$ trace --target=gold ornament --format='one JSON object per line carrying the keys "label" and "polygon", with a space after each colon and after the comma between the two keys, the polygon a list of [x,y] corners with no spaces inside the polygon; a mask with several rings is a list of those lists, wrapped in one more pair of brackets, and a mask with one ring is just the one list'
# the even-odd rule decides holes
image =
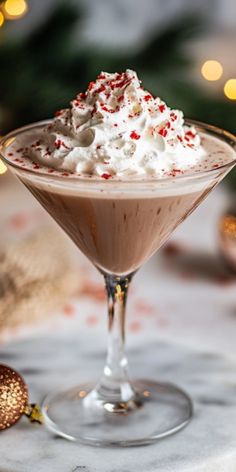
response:
{"label": "gold ornament", "polygon": [[24,414],[29,417],[30,421],[34,421],[42,423],[42,416],[39,407],[36,405],[28,405],[28,389],[26,384],[20,374],[11,368],[5,365],[0,365],[0,430],[3,430],[15,424],[21,417]]}
{"label": "gold ornament", "polygon": [[223,257],[229,268],[236,272],[236,215],[235,210],[231,211],[231,209],[221,216],[219,224],[219,244],[221,253]]}

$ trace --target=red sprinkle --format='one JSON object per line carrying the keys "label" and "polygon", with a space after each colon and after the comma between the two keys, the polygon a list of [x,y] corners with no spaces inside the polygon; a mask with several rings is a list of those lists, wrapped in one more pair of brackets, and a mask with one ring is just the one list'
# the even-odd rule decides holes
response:
{"label": "red sprinkle", "polygon": [[62,144],[60,139],[59,139],[55,141],[54,145],[56,149],[59,149],[61,147],[61,143]]}
{"label": "red sprinkle", "polygon": [[104,173],[100,176],[103,178],[107,180],[107,179],[111,178],[111,175],[107,173]]}
{"label": "red sprinkle", "polygon": [[177,117],[177,115],[173,112],[170,113],[171,121],[176,121]]}
{"label": "red sprinkle", "polygon": [[57,117],[62,115],[63,111],[64,110],[59,110],[55,112],[55,116]]}
{"label": "red sprinkle", "polygon": [[111,89],[114,90],[116,88],[122,88],[129,85],[131,83],[131,79],[130,79],[125,78],[119,82],[111,83],[110,84]]}
{"label": "red sprinkle", "polygon": [[122,78],[125,74],[123,73],[118,72],[116,75],[116,80],[121,80]]}
{"label": "red sprinkle", "polygon": [[160,112],[163,113],[164,112],[166,107],[164,106],[166,105],[162,104],[158,106]]}
{"label": "red sprinkle", "polygon": [[173,169],[172,171],[167,174],[170,176],[175,177],[177,173],[184,174],[182,173],[184,172],[179,169]]}
{"label": "red sprinkle", "polygon": [[96,91],[97,94],[105,91],[106,89],[104,84],[102,84]]}
{"label": "red sprinkle", "polygon": [[159,130],[158,133],[159,134],[164,137],[168,136],[167,135],[167,130],[163,128]]}
{"label": "red sprinkle", "polygon": [[134,131],[132,131],[130,135],[131,139],[135,139],[136,140],[140,139],[141,136],[137,133]]}
{"label": "red sprinkle", "polygon": [[117,109],[113,110],[114,109],[109,109],[104,105],[102,105],[101,108],[105,111],[109,113],[114,113],[118,110]]}
{"label": "red sprinkle", "polygon": [[147,102],[153,98],[149,93],[148,95],[146,95],[144,96],[144,100]]}
{"label": "red sprinkle", "polygon": [[84,98],[85,100],[87,96],[86,93],[83,92],[79,94],[80,98],[84,100]]}
{"label": "red sprinkle", "polygon": [[92,90],[95,84],[95,82],[93,81],[89,83],[88,90]]}
{"label": "red sprinkle", "polygon": [[186,132],[185,135],[186,136],[190,137],[191,138],[195,138],[196,134],[195,134],[190,130]]}
{"label": "red sprinkle", "polygon": [[102,74],[98,75],[98,77],[97,78],[102,80],[106,78],[105,74],[100,73]]}

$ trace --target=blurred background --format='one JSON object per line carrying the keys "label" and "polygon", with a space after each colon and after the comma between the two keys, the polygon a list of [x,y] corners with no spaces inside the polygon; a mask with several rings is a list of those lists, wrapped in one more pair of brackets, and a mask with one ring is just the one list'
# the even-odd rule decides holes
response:
{"label": "blurred background", "polygon": [[235,57],[236,35],[236,0],[199,0],[193,3],[186,0],[171,0],[164,2],[157,0],[145,0],[145,2],[134,0],[39,0],[0,0],[0,134],[30,122],[51,117],[57,109],[67,106],[69,101],[80,91],[86,89],[86,84],[102,70],[109,71],[118,71],[128,68],[136,69],[146,88],[155,94],[161,96],[170,106],[182,109],[186,116],[214,124],[236,133],[236,64]]}

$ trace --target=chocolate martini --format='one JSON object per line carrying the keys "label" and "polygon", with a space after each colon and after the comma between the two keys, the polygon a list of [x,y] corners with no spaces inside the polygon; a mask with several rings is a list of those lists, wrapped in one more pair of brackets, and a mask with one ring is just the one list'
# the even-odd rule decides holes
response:
{"label": "chocolate martini", "polygon": [[235,164],[235,138],[228,133],[213,127],[199,123],[185,122],[181,111],[171,109],[159,98],[155,98],[142,87],[135,72],[129,70],[120,74],[101,73],[95,82],[90,83],[86,92],[78,94],[69,108],[57,112],[54,119],[49,122],[35,124],[9,134],[1,143],[1,152],[4,160],[37,199],[59,224],[82,251],[104,275],[108,298],[109,332],[108,356],[101,380],[97,385],[83,385],[48,396],[43,407],[46,423],[51,430],[66,438],[96,445],[118,445],[123,446],[147,444],[178,431],[188,423],[192,415],[192,403],[187,394],[173,385],[147,381],[130,383],[127,374],[127,360],[124,353],[125,307],[128,287],[134,272],[163,244],[173,231],[199,204],[210,191],[230,170]]}

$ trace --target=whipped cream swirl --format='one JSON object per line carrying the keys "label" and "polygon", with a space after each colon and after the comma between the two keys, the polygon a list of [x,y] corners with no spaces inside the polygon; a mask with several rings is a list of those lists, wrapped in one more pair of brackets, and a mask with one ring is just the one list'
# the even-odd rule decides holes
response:
{"label": "whipped cream swirl", "polygon": [[182,111],[170,109],[160,98],[155,98],[148,92],[144,90],[135,72],[128,70],[122,73],[113,74],[102,72],[95,81],[90,83],[86,92],[78,95],[71,103],[70,108],[58,111],[52,123],[45,128],[41,136],[25,152],[27,156],[44,165],[77,174],[99,176],[107,179],[113,176],[156,176],[175,175],[183,172],[198,164],[199,160],[206,155],[200,143],[200,138],[194,127],[185,126]]}

